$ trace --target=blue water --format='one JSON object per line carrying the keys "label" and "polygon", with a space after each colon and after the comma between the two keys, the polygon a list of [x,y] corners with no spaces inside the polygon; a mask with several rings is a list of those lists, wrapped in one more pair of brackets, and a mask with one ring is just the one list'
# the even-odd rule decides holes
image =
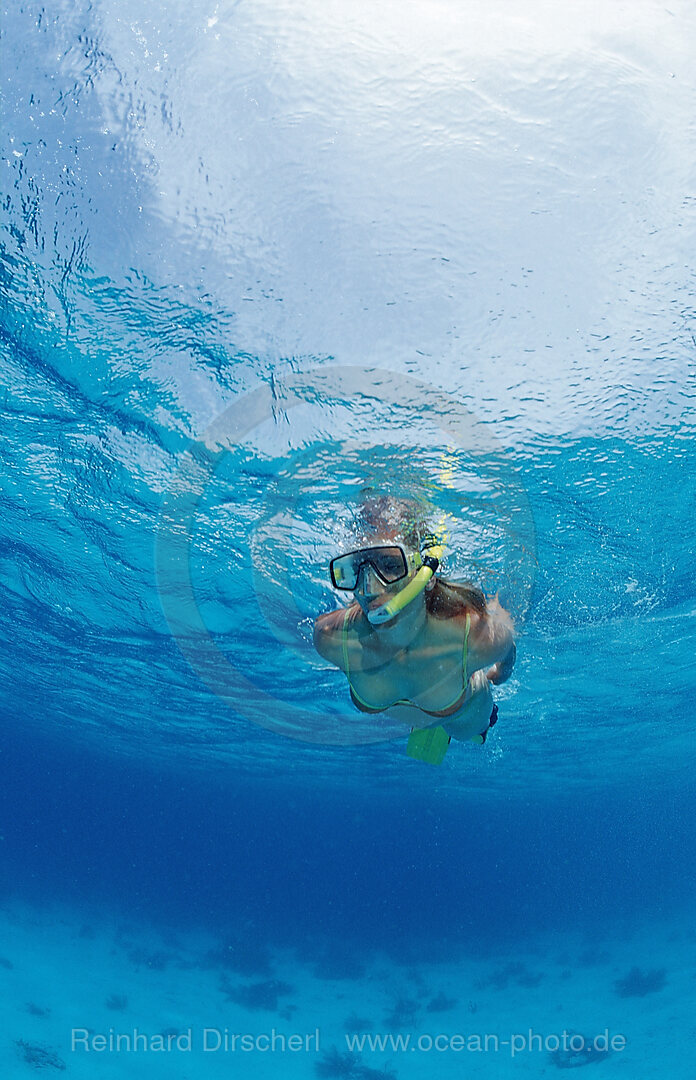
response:
{"label": "blue water", "polygon": [[[606,945],[633,934],[639,967],[648,927],[668,923],[675,941],[693,920],[696,444],[693,64],[696,18],[689,4],[575,5],[406,5],[247,3],[142,4],[107,1],[13,7],[4,17],[0,510],[1,902],[130,920],[159,931],[247,934],[263,950],[290,949],[336,973],[384,952],[394,965],[514,952],[522,939],[579,934]],[[483,749],[454,744],[439,770],[409,760],[400,727],[353,711],[343,679],[312,652],[312,620],[338,604],[325,573],[330,554],[350,538],[361,489],[419,498],[434,521],[449,515],[448,571],[496,592],[517,621],[518,663],[497,696],[501,720]],[[630,1062],[631,1077],[660,1076],[660,1034]]]}

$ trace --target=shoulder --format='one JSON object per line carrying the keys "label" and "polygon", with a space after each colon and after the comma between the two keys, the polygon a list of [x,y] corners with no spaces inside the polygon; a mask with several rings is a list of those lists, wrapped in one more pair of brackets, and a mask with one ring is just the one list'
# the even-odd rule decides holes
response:
{"label": "shoulder", "polygon": [[313,638],[314,646],[319,654],[335,666],[343,668],[343,659],[342,655],[344,630],[348,636],[354,630],[356,620],[361,615],[360,606],[356,603],[347,608],[341,608],[318,616],[314,623]]}

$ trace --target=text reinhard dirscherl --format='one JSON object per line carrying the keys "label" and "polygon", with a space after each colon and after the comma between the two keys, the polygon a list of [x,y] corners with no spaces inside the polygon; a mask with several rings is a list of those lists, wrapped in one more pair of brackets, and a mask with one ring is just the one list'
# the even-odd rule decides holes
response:
{"label": "text reinhard dirscherl", "polygon": [[122,1053],[135,1052],[190,1052],[194,1050],[205,1052],[315,1052],[319,1051],[319,1028],[311,1033],[295,1033],[287,1035],[273,1028],[269,1031],[255,1034],[233,1032],[226,1028],[204,1027],[197,1031],[190,1027],[182,1031],[158,1033],[146,1033],[135,1028],[127,1032],[117,1032],[112,1029],[100,1034],[85,1028],[73,1028],[71,1032],[71,1051],[77,1051]]}
{"label": "text reinhard dirscherl", "polygon": [[[286,1034],[275,1029],[259,1033],[234,1032],[227,1028],[203,1027],[199,1030],[190,1027],[184,1030],[169,1029],[160,1033],[147,1033],[135,1028],[127,1032],[117,1032],[112,1028],[102,1034],[86,1028],[73,1028],[71,1032],[71,1048],[72,1052],[121,1053],[138,1052],[269,1053],[318,1053],[320,1049],[320,1028],[315,1028],[314,1032]],[[564,1030],[559,1034],[539,1034],[530,1029],[524,1033],[510,1033],[506,1039],[494,1034],[468,1033],[433,1034],[428,1033],[348,1034],[344,1036],[347,1050],[357,1056],[367,1053],[417,1051],[422,1053],[465,1052],[473,1053],[506,1052],[513,1058],[524,1052],[556,1052],[560,1050],[574,1054],[573,1064],[584,1064],[579,1055],[623,1051],[627,1044],[626,1036],[619,1034],[611,1034],[608,1029],[590,1038]]]}

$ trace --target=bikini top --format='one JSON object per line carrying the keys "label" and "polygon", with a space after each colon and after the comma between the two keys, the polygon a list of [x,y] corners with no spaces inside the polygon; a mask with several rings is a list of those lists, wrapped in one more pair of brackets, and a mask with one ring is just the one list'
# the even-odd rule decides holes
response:
{"label": "bikini top", "polygon": [[347,640],[347,625],[350,614],[350,607],[345,612],[342,627],[342,648],[345,673],[349,683],[351,698],[356,708],[365,713],[380,713],[396,705],[408,705],[435,717],[442,717],[452,715],[459,710],[468,685],[467,663],[469,628],[470,630],[470,612],[466,613],[466,619],[462,661],[463,687],[462,691],[452,703],[443,710],[434,711],[421,709],[417,704],[407,699],[400,699],[381,707],[374,707],[370,705],[357,695],[351,683],[348,655]]}

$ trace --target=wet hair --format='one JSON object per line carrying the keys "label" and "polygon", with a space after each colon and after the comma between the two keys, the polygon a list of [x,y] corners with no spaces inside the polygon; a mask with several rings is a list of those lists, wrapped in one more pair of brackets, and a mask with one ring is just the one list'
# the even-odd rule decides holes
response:
{"label": "wet hair", "polygon": [[[420,551],[423,540],[432,533],[422,505],[415,500],[375,494],[372,489],[364,489],[362,493],[363,499],[356,517],[362,541],[369,541],[375,538],[399,537],[415,551]],[[472,610],[479,614],[486,614],[486,602],[483,592],[471,582],[455,582],[437,575],[434,584],[425,594],[427,612],[435,618],[446,620],[465,616],[467,612]]]}
{"label": "wet hair", "polygon": [[463,616],[472,610],[481,615],[485,614],[487,609],[485,597],[482,591],[471,582],[456,582],[437,576],[435,586],[430,590],[426,590],[426,607],[428,614],[439,619],[447,620]]}
{"label": "wet hair", "polygon": [[385,538],[398,535],[415,551],[420,550],[421,540],[428,531],[422,507],[416,500],[397,498],[392,496],[372,494],[373,490],[368,488],[362,491],[363,500],[357,515],[357,524],[363,539],[368,540],[378,536]]}

